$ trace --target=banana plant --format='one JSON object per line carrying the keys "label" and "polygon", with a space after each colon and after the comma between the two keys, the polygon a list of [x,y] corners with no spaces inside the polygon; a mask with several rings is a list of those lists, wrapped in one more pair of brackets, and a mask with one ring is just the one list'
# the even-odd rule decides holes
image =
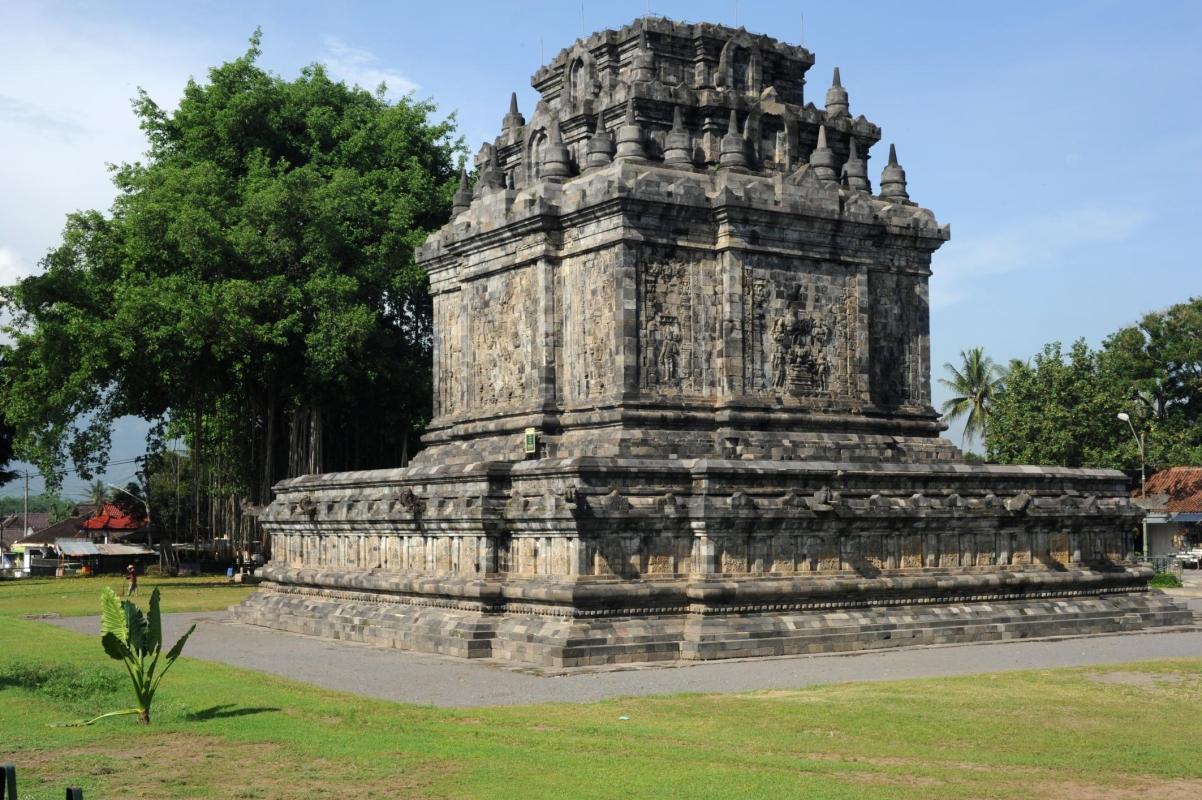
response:
{"label": "banana plant", "polygon": [[148,613],[144,614],[136,605],[128,600],[119,600],[111,588],[105,587],[101,597],[101,636],[104,650],[112,658],[123,662],[130,676],[137,700],[138,707],[101,715],[88,724],[105,717],[126,714],[137,714],[140,724],[149,724],[151,704],[162,679],[181,654],[187,640],[195,628],[194,624],[163,657],[161,653],[162,635],[159,589],[155,588],[150,597]]}

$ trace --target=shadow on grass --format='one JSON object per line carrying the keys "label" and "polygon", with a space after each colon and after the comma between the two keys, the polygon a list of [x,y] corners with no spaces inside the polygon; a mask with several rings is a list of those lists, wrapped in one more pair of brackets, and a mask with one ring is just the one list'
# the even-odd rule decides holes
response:
{"label": "shadow on grass", "polygon": [[184,715],[188,721],[199,721],[239,717],[263,713],[281,711],[279,707],[237,707],[233,704],[222,704]]}

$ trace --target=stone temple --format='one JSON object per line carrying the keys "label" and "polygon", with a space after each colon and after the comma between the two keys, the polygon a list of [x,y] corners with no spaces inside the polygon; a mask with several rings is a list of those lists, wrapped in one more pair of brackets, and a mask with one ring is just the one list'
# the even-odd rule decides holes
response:
{"label": "stone temple", "polygon": [[837,68],[821,109],[806,98],[810,51],[736,28],[647,18],[576,41],[532,77],[541,99],[527,118],[512,99],[497,139],[480,151],[474,189],[463,178],[450,221],[417,251],[433,292],[435,411],[423,452],[405,469],[306,476],[282,482],[263,520],[273,544],[262,590],[233,612],[241,620],[286,630],[467,657],[490,657],[553,667],[659,660],[695,660],[1129,630],[1190,622],[1190,613],[1147,585],[1151,572],[1132,561],[1134,521],[1125,476],[1115,471],[968,464],[947,440],[930,395],[928,284],[932,254],[949,238],[949,229],[912,199],[892,145],[875,187],[868,166],[882,129],[852,109]]}

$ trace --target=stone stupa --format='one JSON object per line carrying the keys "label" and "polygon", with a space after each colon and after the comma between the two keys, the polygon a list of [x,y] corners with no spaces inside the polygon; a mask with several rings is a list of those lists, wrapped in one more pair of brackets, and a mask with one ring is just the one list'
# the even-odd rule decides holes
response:
{"label": "stone stupa", "polygon": [[874,194],[867,163],[882,130],[851,108],[837,69],[821,109],[806,100],[806,75],[815,58],[806,49],[727,27],[647,18],[579,40],[532,76],[541,99],[527,120],[513,98],[499,137],[479,152],[474,190],[464,174],[450,221],[417,251],[433,293],[435,413],[422,452],[407,469],[307,476],[282,482],[262,521],[273,542],[262,590],[234,610],[237,619],[287,630],[461,656],[498,658],[552,667],[668,659],[694,660],[1141,629],[1190,622],[1190,613],[1147,585],[1151,571],[1132,562],[1134,509],[1119,471],[965,464],[931,405],[928,290],[931,259],[950,231],[911,199],[893,146]]}

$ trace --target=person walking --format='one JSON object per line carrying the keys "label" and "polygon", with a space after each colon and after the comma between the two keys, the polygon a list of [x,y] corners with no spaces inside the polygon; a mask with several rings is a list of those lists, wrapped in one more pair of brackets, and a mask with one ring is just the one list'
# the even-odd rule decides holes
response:
{"label": "person walking", "polygon": [[127,566],[125,571],[125,575],[127,583],[126,597],[133,596],[137,590],[137,573],[136,566],[132,563]]}

